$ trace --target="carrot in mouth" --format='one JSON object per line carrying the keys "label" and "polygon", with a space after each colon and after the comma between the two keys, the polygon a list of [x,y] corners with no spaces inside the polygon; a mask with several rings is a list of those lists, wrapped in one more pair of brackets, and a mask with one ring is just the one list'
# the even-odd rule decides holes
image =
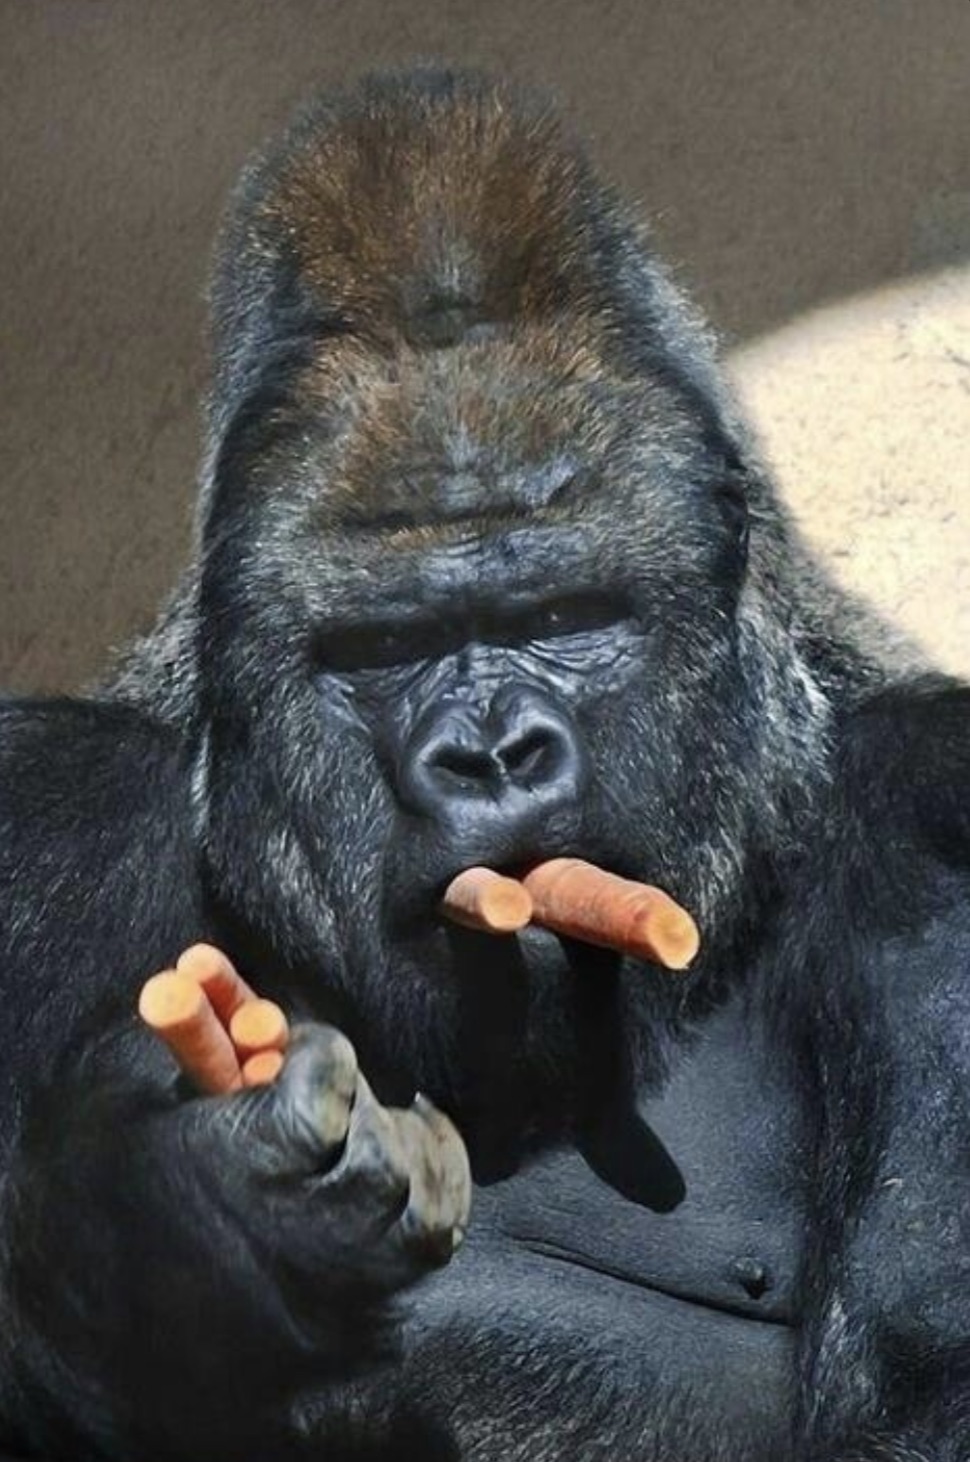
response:
{"label": "carrot in mouth", "polygon": [[557,858],[538,865],[516,880],[483,868],[472,868],[457,876],[450,884],[442,904],[442,913],[455,922],[490,933],[515,933],[530,922],[567,937],[608,948],[676,970],[686,969],[699,949],[699,933],[691,915],[660,889],[628,880],[577,858]]}
{"label": "carrot in mouth", "polygon": [[472,867],[459,874],[450,884],[443,898],[443,910],[451,921],[483,932],[498,933],[517,932],[529,923],[533,914],[532,898],[519,880],[501,875],[486,867]]}
{"label": "carrot in mouth", "polygon": [[679,971],[687,968],[697,953],[700,941],[697,927],[691,915],[662,890],[615,875],[577,858],[558,858],[539,865],[523,876],[523,885],[533,900],[533,921],[556,933],[663,965],[668,969]]}

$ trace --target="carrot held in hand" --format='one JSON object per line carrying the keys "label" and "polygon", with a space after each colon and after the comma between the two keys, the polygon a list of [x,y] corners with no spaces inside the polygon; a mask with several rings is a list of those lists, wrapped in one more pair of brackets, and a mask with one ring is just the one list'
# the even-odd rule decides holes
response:
{"label": "carrot held in hand", "polygon": [[523,877],[522,883],[534,902],[533,922],[561,935],[605,947],[678,970],[686,969],[696,954],[700,944],[697,927],[690,915],[662,890],[613,875],[577,858],[558,858],[538,865]]}
{"label": "carrot held in hand", "polygon": [[281,1072],[284,1062],[283,1051],[275,1049],[267,1049],[256,1052],[242,1063],[242,1086],[249,1088],[271,1084]]}
{"label": "carrot held in hand", "polygon": [[288,1044],[289,1032],[286,1016],[280,1007],[269,999],[253,998],[238,1007],[229,1022],[229,1034],[239,1060],[244,1063],[251,1057],[263,1051],[283,1052]]}
{"label": "carrot held in hand", "polygon": [[505,877],[485,867],[472,867],[457,875],[446,890],[442,903],[442,911],[453,922],[489,933],[513,933],[525,927],[532,916],[532,899],[519,880]]}
{"label": "carrot held in hand", "polygon": [[221,1094],[240,1088],[242,1082],[240,1063],[228,1033],[222,1025],[203,987],[187,974],[174,971],[164,971],[148,980],[142,989],[139,1000],[139,1013],[145,1022],[171,1050],[183,1072],[202,1093]]}
{"label": "carrot held in hand", "polygon": [[180,957],[175,971],[166,971],[147,981],[141,992],[139,1011],[146,1024],[166,1043],[184,1073],[203,1094],[214,1095],[273,1082],[281,1071],[290,1030],[284,1013],[274,1002],[258,999],[224,954],[214,947],[200,944],[191,947]]}
{"label": "carrot held in hand", "polygon": [[256,994],[237,971],[232,963],[222,951],[211,945],[198,943],[185,950],[177,961],[176,969],[178,973],[188,975],[201,986],[223,1025],[228,1026],[233,1015],[243,1004],[256,1000]]}

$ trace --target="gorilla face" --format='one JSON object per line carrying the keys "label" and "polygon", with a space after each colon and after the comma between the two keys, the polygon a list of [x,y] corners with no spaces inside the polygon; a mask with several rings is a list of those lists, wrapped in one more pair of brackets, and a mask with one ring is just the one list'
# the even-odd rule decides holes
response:
{"label": "gorilla face", "polygon": [[[275,943],[298,909],[306,956],[335,962],[354,991],[391,980],[405,1006],[451,998],[460,974],[462,940],[441,924],[436,904],[452,875],[475,862],[509,870],[539,858],[574,853],[619,872],[661,883],[698,910],[708,902],[700,881],[714,854],[711,831],[734,800],[742,736],[734,619],[744,568],[743,524],[726,459],[713,454],[684,402],[662,382],[609,377],[600,362],[578,363],[553,345],[545,357],[509,332],[430,354],[381,361],[339,342],[293,374],[284,399],[250,403],[228,436],[221,456],[203,603],[213,700],[208,772],[210,815],[222,828],[222,873],[251,907],[283,910]],[[266,843],[266,861],[289,872],[270,898],[248,898],[236,861],[255,836]],[[511,940],[490,950],[496,963],[513,954]],[[549,940],[531,937],[533,960]]]}
{"label": "gorilla face", "polygon": [[[756,824],[773,814],[768,762],[792,759],[784,727],[804,721],[805,687],[765,661],[773,632],[747,583],[747,478],[710,394],[684,356],[685,311],[629,224],[557,133],[535,141],[530,122],[466,79],[421,100],[420,138],[438,132],[431,180],[424,140],[414,154],[407,111],[391,94],[341,126],[339,154],[327,140],[328,117],[309,119],[246,184],[224,249],[228,282],[217,286],[217,389],[200,597],[201,738],[196,789],[205,852],[218,895],[282,957],[352,994],[352,1009],[390,1044],[438,1097],[456,1058],[456,1015],[481,938],[445,927],[436,906],[453,874],[477,862],[504,869],[571,853],[664,887],[698,916],[708,953],[727,927]],[[531,930],[519,940],[488,941],[488,967],[541,999],[546,1038],[585,954]],[[449,158],[456,126],[468,145],[470,118],[477,129],[476,171]]]}

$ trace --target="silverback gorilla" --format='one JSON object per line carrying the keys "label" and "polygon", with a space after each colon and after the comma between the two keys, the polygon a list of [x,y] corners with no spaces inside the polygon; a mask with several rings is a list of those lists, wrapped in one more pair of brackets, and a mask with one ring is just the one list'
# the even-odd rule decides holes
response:
{"label": "silverback gorilla", "polygon": [[[84,1462],[398,1459],[402,1462],[968,1462],[970,1446],[970,711],[967,689],[904,662],[810,560],[759,466],[718,376],[706,334],[651,254],[642,230],[544,102],[476,75],[427,67],[315,102],[243,177],[227,219],[214,285],[214,370],[196,560],[153,633],[87,698],[4,702],[0,714],[3,1045],[2,1443],[7,1455]],[[686,977],[532,930],[502,940],[443,925],[435,910],[448,879],[477,862],[505,870],[564,853],[667,888],[701,923],[703,952]],[[194,1096],[134,1015],[139,984],[200,938],[219,945],[300,1023],[281,1079],[271,1088],[219,1098]]]}

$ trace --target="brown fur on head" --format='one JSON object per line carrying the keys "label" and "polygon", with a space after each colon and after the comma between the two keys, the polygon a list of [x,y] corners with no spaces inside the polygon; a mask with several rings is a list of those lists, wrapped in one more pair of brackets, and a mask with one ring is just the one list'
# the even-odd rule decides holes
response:
{"label": "brown fur on head", "polygon": [[353,333],[377,346],[450,344],[495,325],[524,325],[562,321],[597,332],[602,323],[597,295],[595,217],[589,205],[588,165],[558,117],[507,86],[468,74],[424,72],[391,86],[374,79],[330,112],[335,125],[326,127],[327,109],[311,109],[288,136],[285,162],[249,219],[251,247],[289,251],[297,273],[309,291]]}
{"label": "brown fur on head", "polygon": [[720,393],[704,330],[659,267],[643,269],[644,230],[606,184],[594,174],[579,144],[553,108],[530,93],[480,74],[431,68],[367,78],[351,92],[308,105],[274,147],[247,169],[231,205],[214,284],[215,430],[278,354],[305,345],[324,392],[351,373],[368,388],[368,368],[378,362],[393,375],[437,347],[488,345],[513,352],[534,375],[536,366],[560,378],[641,377],[657,340],[664,380],[689,394],[692,407]]}
{"label": "brown fur on head", "polygon": [[[550,107],[492,78],[433,69],[367,79],[351,94],[310,105],[272,150],[245,174],[230,214],[214,288],[217,373],[213,433],[225,480],[240,419],[246,436],[247,492],[282,482],[305,503],[309,552],[319,533],[332,535],[321,582],[337,564],[344,593],[367,546],[359,530],[383,530],[381,552],[455,541],[475,527],[487,534],[518,519],[540,524],[603,513],[611,523],[637,514],[627,484],[699,461],[698,477],[735,470],[735,447],[714,400],[713,372],[700,330],[660,269],[646,266],[642,231],[607,186],[595,177],[578,143]],[[263,440],[254,446],[250,418],[261,421]]]}

